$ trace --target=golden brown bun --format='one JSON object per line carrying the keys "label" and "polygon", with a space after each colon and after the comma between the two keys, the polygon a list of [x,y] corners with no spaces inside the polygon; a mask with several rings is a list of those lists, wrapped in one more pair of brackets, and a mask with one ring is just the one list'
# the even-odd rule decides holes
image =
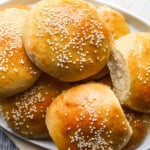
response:
{"label": "golden brown bun", "polygon": [[135,111],[132,110],[127,108],[124,108],[124,110],[127,120],[128,120],[133,131],[133,133],[129,141],[126,146],[125,146],[123,150],[135,150],[144,140],[148,132],[148,119],[146,115],[142,113]]}
{"label": "golden brown bun", "polygon": [[104,150],[102,149],[108,150],[110,149],[119,150],[126,145],[132,133],[132,131],[126,119],[118,100],[112,91],[109,87],[102,84],[96,83],[89,83],[78,86],[72,88],[59,95],[51,104],[50,107],[48,107],[46,115],[46,124],[50,134],[53,140],[58,147],[59,150],[64,150],[70,149],[72,150],[83,149],[92,150],[90,149],[99,150]]}
{"label": "golden brown bun", "polygon": [[26,9],[10,8],[6,8],[0,11],[0,65],[0,97],[5,97],[14,95],[25,90],[31,86],[38,78],[40,74],[41,71],[33,64],[27,56],[24,49],[22,41],[23,24],[25,19],[28,14],[28,10]]}
{"label": "golden brown bun", "polygon": [[22,93],[7,99],[3,102],[2,107],[3,116],[7,123],[10,128],[15,132],[19,134],[28,138],[35,138],[33,139],[45,138],[49,136],[45,123],[45,116],[47,107],[49,106],[56,96],[64,90],[70,87],[67,83],[65,83],[54,80],[54,79],[46,75],[42,75],[38,81],[28,90]]}
{"label": "golden brown bun", "polygon": [[86,2],[81,0],[43,0],[36,4],[30,13],[26,21],[24,28],[24,42],[27,54],[32,61],[34,63],[42,70],[52,76],[60,80],[69,82],[78,81],[84,79],[97,73],[102,70],[106,63],[109,57],[110,53],[111,45],[110,38],[110,34],[103,24],[95,8],[94,8]]}
{"label": "golden brown bun", "polygon": [[127,106],[131,108],[132,109],[142,112],[150,112],[150,33],[134,33],[126,35],[115,41],[112,50],[111,57],[108,63],[108,65],[110,72],[111,77],[113,84],[114,90],[121,103],[122,104]]}
{"label": "golden brown bun", "polygon": [[119,12],[108,7],[104,6],[100,6],[97,10],[99,13],[100,18],[103,19],[103,20],[106,25],[107,29],[111,32],[113,40],[115,40],[126,34],[130,33],[130,30],[128,24],[127,24],[125,19],[123,15]]}

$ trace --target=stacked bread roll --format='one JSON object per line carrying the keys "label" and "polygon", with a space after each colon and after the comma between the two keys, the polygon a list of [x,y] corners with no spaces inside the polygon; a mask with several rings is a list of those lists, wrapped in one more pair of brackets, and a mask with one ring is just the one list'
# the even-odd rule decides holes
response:
{"label": "stacked bread roll", "polygon": [[[149,61],[150,55],[150,33],[131,33],[127,22],[122,14],[110,8],[101,6],[97,9],[93,6],[85,1],[81,0],[44,0],[35,4],[34,8],[28,8],[28,6],[20,5],[10,6],[0,9],[0,84],[0,96],[2,103],[2,115],[11,130],[24,137],[32,139],[42,139],[51,137],[53,141],[60,150],[109,150],[134,149],[142,143],[148,132],[148,123],[147,114],[150,110],[150,65]],[[139,130],[143,130],[142,135]]]}
{"label": "stacked bread roll", "polygon": [[49,137],[49,136],[45,123],[45,116],[47,107],[51,104],[55,97],[60,93],[69,88],[69,84],[58,81],[57,80],[52,78],[45,74],[42,74],[36,83],[29,89],[25,91],[14,96],[8,98],[4,101],[3,102],[2,106],[3,110],[3,116],[4,118],[7,122],[10,128],[17,133],[23,136],[28,138],[39,139],[45,138]]}
{"label": "stacked bread roll", "polygon": [[0,97],[5,97],[12,96],[27,89],[28,88],[32,85],[33,85],[40,75],[41,71],[34,65],[26,55],[22,40],[23,32],[23,26],[26,16],[28,15],[29,9],[26,9],[26,7],[22,8],[17,8],[16,6],[13,8],[5,8],[1,10],[0,11],[0,84]]}

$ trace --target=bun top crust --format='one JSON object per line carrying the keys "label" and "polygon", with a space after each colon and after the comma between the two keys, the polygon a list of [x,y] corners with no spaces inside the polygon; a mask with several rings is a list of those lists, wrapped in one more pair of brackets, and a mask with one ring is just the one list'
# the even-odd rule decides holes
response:
{"label": "bun top crust", "polygon": [[111,44],[110,39],[109,32],[105,28],[96,10],[90,5],[88,3],[81,0],[54,0],[56,1],[48,0],[43,0],[35,5],[35,7],[31,11],[26,21],[24,33],[24,42],[27,54],[32,61],[42,70],[52,76],[64,81],[69,81],[69,82],[81,80],[93,75],[98,72],[103,68],[107,61],[109,57]]}
{"label": "bun top crust", "polygon": [[123,107],[123,109],[127,119],[128,120],[133,131],[133,133],[129,141],[125,147],[124,146],[123,150],[133,150],[137,148],[138,148],[139,145],[142,144],[142,143],[146,137],[148,133],[148,116],[144,113],[142,113],[135,111],[132,110],[127,108],[128,107]]}
{"label": "bun top crust", "polygon": [[[150,33],[136,33],[138,34],[133,34],[126,37],[126,38],[130,38],[128,39],[132,44],[130,48],[131,48],[131,50],[128,55],[128,65],[130,69],[129,70],[131,82],[130,88],[130,92],[132,93],[130,97],[132,99],[127,102],[128,105],[132,105],[134,109],[141,111],[146,111],[150,112]],[[133,48],[133,52],[132,50]]]}
{"label": "bun top crust", "polygon": [[50,134],[55,143],[60,150],[64,150],[69,149],[73,150],[80,149],[78,150],[87,149],[92,149],[96,150],[107,149],[111,149],[120,150],[128,141],[130,137],[132,132],[123,112],[118,100],[110,88],[102,84],[96,83],[89,83],[78,86],[72,88],[59,95],[51,104],[47,110],[46,119],[46,124]]}
{"label": "bun top crust", "polygon": [[10,8],[5,8],[0,11],[0,63],[0,97],[11,96],[20,92],[26,89],[32,85],[38,77],[39,77],[40,73],[39,69],[32,63],[25,53],[22,41],[23,26],[24,22],[25,19],[28,14],[28,10],[26,9]]}
{"label": "bun top crust", "polygon": [[48,131],[45,124],[45,119],[46,111],[47,107],[51,104],[55,97],[65,90],[69,88],[70,85],[67,83],[61,82],[45,74],[42,74],[36,83],[31,87],[27,90],[23,92],[9,98],[8,98],[2,102],[2,115],[5,120],[10,128],[15,132],[20,135],[24,137],[35,139],[41,139],[49,137]]}
{"label": "bun top crust", "polygon": [[99,15],[104,22],[106,26],[111,33],[113,41],[114,40],[115,40],[121,37],[122,36],[127,34],[131,32],[130,31],[128,24],[127,24],[124,16],[119,12],[115,10],[105,6],[101,6],[97,9],[99,13]]}

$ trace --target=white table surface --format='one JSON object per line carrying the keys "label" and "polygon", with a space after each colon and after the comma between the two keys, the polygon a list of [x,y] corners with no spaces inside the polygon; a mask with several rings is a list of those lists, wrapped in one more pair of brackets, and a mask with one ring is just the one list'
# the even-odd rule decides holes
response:
{"label": "white table surface", "polygon": [[[107,3],[111,5],[119,7],[127,10],[132,13],[137,15],[148,24],[150,25],[150,0],[98,0],[101,2]],[[8,134],[8,135],[14,142],[20,150],[25,150],[29,149],[32,150],[42,150],[42,148],[39,148],[35,146],[20,140],[15,137],[12,136]]]}

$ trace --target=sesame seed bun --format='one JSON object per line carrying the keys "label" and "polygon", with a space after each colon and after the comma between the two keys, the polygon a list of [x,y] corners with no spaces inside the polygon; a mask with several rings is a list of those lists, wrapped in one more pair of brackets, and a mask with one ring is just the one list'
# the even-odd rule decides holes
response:
{"label": "sesame seed bun", "polygon": [[39,76],[41,71],[33,64],[27,56],[25,52],[24,47],[22,42],[23,26],[25,19],[28,14],[29,11],[27,9],[15,8],[5,8],[0,11],[0,63],[0,97],[6,97],[14,95],[25,90],[31,86],[37,80]]}
{"label": "sesame seed bun", "polygon": [[111,89],[107,86],[97,83],[89,83],[74,87],[66,91],[58,96],[51,104],[47,109],[46,118],[46,124],[50,134],[58,149],[63,150],[72,149],[70,150],[92,149],[96,150],[111,149],[120,150],[126,145],[130,138],[132,131],[121,107],[118,100]]}
{"label": "sesame seed bun", "polygon": [[125,147],[124,146],[123,150],[134,150],[139,146],[140,146],[146,137],[148,133],[148,118],[146,114],[131,110],[131,109],[124,107],[123,109],[127,119],[128,120],[133,131],[133,133],[129,141]]}
{"label": "sesame seed bun", "polygon": [[143,33],[139,32],[141,33],[132,33],[122,37],[114,42],[114,44],[112,50],[111,57],[108,63],[108,65],[110,72],[111,78],[113,83],[114,91],[116,94],[122,105],[126,105],[132,109],[142,112],[150,112],[150,60],[150,33],[143,32]]}
{"label": "sesame seed bun", "polygon": [[23,136],[24,137],[35,139],[39,139],[49,137],[49,136],[45,123],[45,116],[47,107],[49,106],[56,96],[64,90],[68,88],[69,88],[69,84],[65,83],[55,80],[52,78],[44,74],[43,73],[41,77],[40,78],[31,88],[26,91],[3,101],[2,106],[2,114],[4,119],[7,123],[9,127],[10,128],[16,133]]}
{"label": "sesame seed bun", "polygon": [[95,8],[90,5],[86,2],[81,0],[43,0],[36,4],[31,11],[26,21],[24,28],[24,43],[27,54],[32,61],[34,63],[42,70],[52,76],[60,80],[70,82],[78,81],[84,79],[97,73],[103,69],[109,57],[111,48],[110,35],[104,24],[102,22]]}
{"label": "sesame seed bun", "polygon": [[103,20],[107,28],[110,32],[112,36],[112,39],[115,40],[121,37],[122,36],[127,34],[130,33],[130,30],[128,25],[126,21],[124,16],[119,12],[106,6],[101,6],[97,8],[97,10],[101,19]]}

